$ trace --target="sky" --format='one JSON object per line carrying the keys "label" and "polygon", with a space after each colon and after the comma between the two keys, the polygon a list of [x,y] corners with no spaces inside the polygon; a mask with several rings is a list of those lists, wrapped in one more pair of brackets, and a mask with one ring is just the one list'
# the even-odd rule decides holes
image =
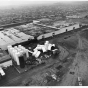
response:
{"label": "sky", "polygon": [[[31,6],[31,5],[38,5],[38,4],[48,4],[48,3],[52,3],[56,1],[74,1],[74,0],[0,0],[0,7],[21,6],[21,5],[27,5],[27,4]],[[67,2],[67,3],[69,3]],[[76,0],[75,0],[76,1]],[[79,0],[78,0],[79,1]]]}
{"label": "sky", "polygon": [[42,4],[46,4],[50,1],[48,0],[0,0],[0,7],[15,6],[17,5],[17,6],[29,4],[30,5]]}

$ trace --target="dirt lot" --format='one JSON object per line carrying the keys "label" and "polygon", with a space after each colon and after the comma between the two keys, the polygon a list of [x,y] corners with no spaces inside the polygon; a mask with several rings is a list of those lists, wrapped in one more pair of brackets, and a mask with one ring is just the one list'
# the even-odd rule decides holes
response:
{"label": "dirt lot", "polygon": [[[87,83],[88,83],[87,79],[88,77],[88,53],[87,55],[88,51],[88,47],[87,49],[88,45],[88,41],[83,37],[84,36],[86,35],[81,36],[83,35],[81,35],[82,33],[83,32],[76,34],[78,41],[77,47],[75,51],[76,53],[75,58],[74,56],[74,60],[72,64],[72,65],[69,66],[70,70],[66,73],[68,74],[65,74],[65,75],[62,82],[61,82],[60,86],[74,86],[74,85],[78,86],[79,85],[78,82],[77,78],[80,77],[82,78],[82,85],[84,86],[88,85]],[[74,74],[70,74],[70,72],[74,72]],[[84,33],[86,34],[88,32]]]}
{"label": "dirt lot", "polygon": [[[60,48],[61,52],[59,56],[59,61],[60,59],[62,60],[58,62],[47,68],[46,69],[39,72],[31,77],[30,76],[31,81],[28,85],[38,86],[39,85],[44,86],[48,85],[46,86],[56,86],[54,85],[63,86],[76,86],[74,85],[78,86],[79,85],[78,82],[77,78],[80,77],[82,78],[82,85],[85,86],[83,85],[88,85],[88,80],[87,82],[88,74],[88,47],[87,49],[88,45],[88,41],[86,37],[85,39],[85,36],[87,32],[85,34],[84,31],[80,31],[82,32],[75,33],[74,36],[70,36],[62,38],[63,39],[56,38],[52,40],[48,40],[52,43],[55,43]],[[59,77],[60,80],[59,81],[55,80],[52,79],[48,82],[46,78],[46,73],[49,72],[50,74],[54,74],[58,77]],[[62,67],[61,69],[57,69],[59,66],[60,64]],[[73,71],[73,75],[72,73]],[[61,74],[63,75],[60,75]]]}

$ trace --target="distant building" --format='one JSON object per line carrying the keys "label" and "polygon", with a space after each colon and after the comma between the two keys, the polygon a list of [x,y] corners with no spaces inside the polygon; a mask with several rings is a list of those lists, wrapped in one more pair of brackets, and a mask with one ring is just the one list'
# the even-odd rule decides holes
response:
{"label": "distant building", "polygon": [[73,15],[71,16],[66,16],[66,18],[81,18],[81,16]]}
{"label": "distant building", "polygon": [[34,25],[35,24],[41,21],[36,20],[33,20]]}

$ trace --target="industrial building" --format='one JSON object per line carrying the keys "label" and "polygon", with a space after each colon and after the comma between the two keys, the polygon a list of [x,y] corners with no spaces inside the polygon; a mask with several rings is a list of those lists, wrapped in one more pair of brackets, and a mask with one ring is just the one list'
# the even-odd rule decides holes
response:
{"label": "industrial building", "polygon": [[27,39],[34,39],[34,37],[26,34],[22,32],[20,32],[20,31],[13,28],[9,28],[11,29],[5,29],[7,30],[0,31],[0,40],[1,44],[0,42],[0,48],[3,50],[7,50],[7,46],[10,45],[15,45],[13,44],[24,42],[29,40]]}
{"label": "industrial building", "polygon": [[[0,31],[0,43],[1,41],[0,46],[1,50],[6,51],[7,51],[7,55],[6,55],[0,59],[0,62],[1,72],[3,71],[4,74],[4,70],[2,69],[6,68],[6,70],[9,66],[13,66],[17,72],[21,74],[22,73],[29,70],[32,66],[33,66],[37,67],[36,66],[43,63],[43,62],[46,63],[48,59],[48,58],[52,58],[54,56],[58,56],[60,52],[59,53],[59,48],[57,48],[57,46],[55,44],[48,41],[44,42],[46,43],[40,44],[39,45],[39,41],[43,39],[48,39],[46,38],[52,37],[52,38],[57,35],[73,30],[75,30],[81,27],[80,26],[80,25],[76,23],[62,28],[58,28],[51,26],[44,25],[42,24],[38,24],[37,20],[36,22],[35,20],[33,24],[35,24],[39,26],[43,26],[47,28],[49,28],[56,29],[54,30],[49,33],[49,31],[47,34],[47,32],[43,34],[42,32],[39,36],[36,37],[37,42],[32,42],[31,44],[30,44],[29,44],[31,41],[28,40],[36,40],[35,39],[35,37],[27,34],[24,32],[14,28],[15,27],[11,28],[10,28],[3,30]],[[25,43],[26,42],[29,41],[28,43],[28,46],[28,47],[22,45],[22,43]],[[32,49],[32,44],[34,43],[35,43],[34,49],[33,47]],[[6,59],[4,58],[9,57]],[[31,49],[28,48],[31,47]],[[6,73],[5,74],[6,76]]]}
{"label": "industrial building", "polygon": [[[0,47],[2,50],[6,50],[9,48],[6,46],[13,45],[17,45],[15,44],[19,45],[21,43],[25,42],[29,40],[34,40],[34,37],[30,35],[28,35],[22,32],[19,32],[21,31],[14,28],[8,28],[8,29],[0,31]],[[51,32],[50,33],[42,34],[37,37],[37,40],[40,40],[44,38],[53,37],[55,35],[57,35],[65,32],[79,28],[79,24],[73,24],[73,25],[59,29],[60,28],[56,28],[59,30]],[[2,60],[1,58],[0,63],[1,61],[0,66],[4,67],[3,66],[5,67],[4,63],[5,64],[7,64],[6,67],[10,66],[11,64],[12,66],[12,62],[11,59],[8,59],[12,57],[8,56],[10,57],[6,60],[4,59]],[[39,25],[41,26],[40,23]],[[49,27],[51,27],[50,25]]]}

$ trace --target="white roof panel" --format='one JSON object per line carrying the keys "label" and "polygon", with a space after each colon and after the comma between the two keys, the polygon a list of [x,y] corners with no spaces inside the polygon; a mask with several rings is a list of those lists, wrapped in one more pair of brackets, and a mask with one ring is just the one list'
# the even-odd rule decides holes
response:
{"label": "white roof panel", "polygon": [[5,35],[1,32],[0,33],[0,38],[1,38],[5,41],[7,42],[5,43],[12,44],[15,42],[7,36]]}

